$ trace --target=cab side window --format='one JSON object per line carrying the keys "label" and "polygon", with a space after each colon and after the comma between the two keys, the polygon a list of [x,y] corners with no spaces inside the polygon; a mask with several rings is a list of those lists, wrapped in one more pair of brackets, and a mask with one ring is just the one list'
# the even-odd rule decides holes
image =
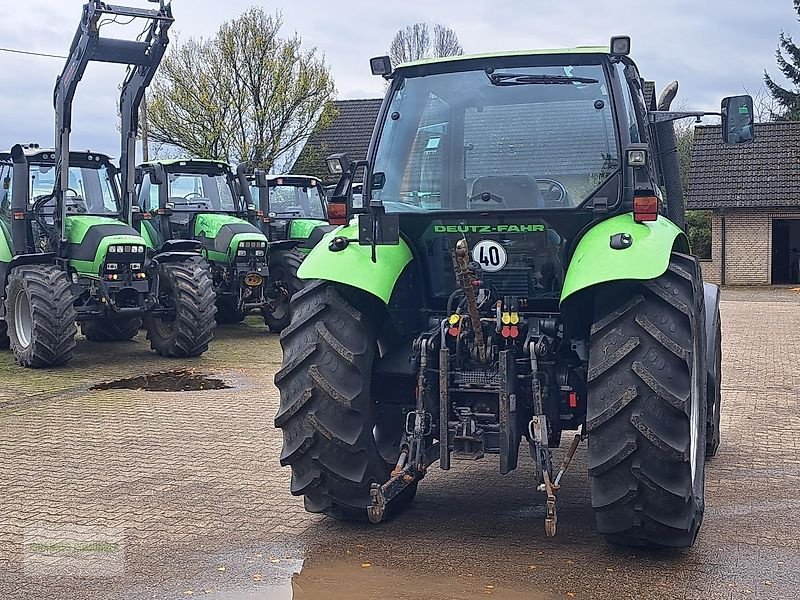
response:
{"label": "cab side window", "polygon": [[159,186],[151,182],[149,173],[144,173],[138,196],[138,202],[142,211],[147,212],[152,212],[158,209],[159,205]]}
{"label": "cab side window", "polygon": [[11,205],[12,183],[12,165],[0,165],[0,217],[6,220],[10,221],[11,217]]}

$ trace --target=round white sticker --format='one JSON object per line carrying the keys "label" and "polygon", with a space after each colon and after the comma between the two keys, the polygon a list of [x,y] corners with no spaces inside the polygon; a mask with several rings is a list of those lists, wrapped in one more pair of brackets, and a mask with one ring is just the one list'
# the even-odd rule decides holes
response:
{"label": "round white sticker", "polygon": [[506,265],[507,259],[507,254],[505,249],[499,242],[492,240],[482,240],[473,247],[472,254],[473,261],[477,262],[485,272],[496,272],[502,269]]}

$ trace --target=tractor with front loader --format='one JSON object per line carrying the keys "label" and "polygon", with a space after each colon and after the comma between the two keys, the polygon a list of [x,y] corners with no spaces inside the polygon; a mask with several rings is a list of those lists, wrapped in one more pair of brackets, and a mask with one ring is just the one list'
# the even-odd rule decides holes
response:
{"label": "tractor with front loader", "polygon": [[[372,72],[385,78],[389,85],[365,160],[353,162],[341,154],[328,157],[329,170],[342,176],[328,204],[328,215],[347,215],[348,223],[327,234],[308,255],[297,273],[308,285],[292,299],[292,324],[282,332],[283,366],[274,378],[281,397],[275,425],[283,430],[282,464],[292,467],[291,493],[303,496],[307,510],[346,519],[381,520],[410,502],[428,469],[495,455],[501,474],[517,469],[521,445],[530,453],[532,488],[543,495],[546,536],[557,534],[557,499],[564,475],[581,441],[587,441],[588,477],[597,530],[613,543],[684,548],[693,545],[703,518],[705,462],[719,447],[721,337],[718,287],[704,283],[684,229],[684,208],[673,121],[720,114],[727,143],[745,143],[753,139],[752,99],[745,95],[724,99],[720,113],[669,111],[678,86],[672,83],[661,96],[657,111],[646,110],[642,78],[629,55],[631,38],[619,36],[609,46],[429,59],[393,67],[387,56],[371,60]],[[352,186],[358,172],[363,172],[363,204],[353,206]],[[553,455],[565,431],[573,432],[558,463]]]}
{"label": "tractor with front loader", "polygon": [[[129,340],[136,335],[143,320],[153,349],[165,357],[191,357],[204,353],[214,333],[214,295],[207,267],[194,241],[180,241],[157,248],[148,245],[131,225],[137,220],[130,200],[139,103],[168,45],[167,31],[173,22],[170,6],[161,1],[158,9],[128,8],[93,0],[84,6],[81,22],[72,43],[69,56],[55,87],[56,149],[16,145],[8,152],[0,153],[0,177],[3,181],[0,223],[0,345],[10,346],[19,364],[33,368],[58,366],[72,359],[78,322],[86,338],[97,341]],[[107,155],[90,151],[78,152],[70,149],[72,106],[77,87],[90,61],[129,65],[121,90],[122,138],[121,171],[122,190],[118,187],[117,170]],[[146,28],[135,42],[100,36],[102,25],[121,19],[146,21]]]}

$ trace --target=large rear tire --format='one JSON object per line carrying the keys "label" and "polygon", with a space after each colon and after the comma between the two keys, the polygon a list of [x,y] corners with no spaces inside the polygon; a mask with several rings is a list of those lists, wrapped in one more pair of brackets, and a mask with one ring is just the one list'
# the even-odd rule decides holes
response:
{"label": "large rear tire", "polygon": [[18,363],[23,367],[40,368],[59,366],[72,359],[75,346],[76,324],[76,315],[70,281],[63,270],[53,265],[24,265],[13,269],[9,277],[6,292],[6,318],[10,346]]}
{"label": "large rear tire", "polygon": [[174,319],[164,319],[153,316],[145,317],[145,324],[152,349],[161,356],[171,358],[185,358],[199,356],[207,350],[215,329],[216,297],[207,263],[199,257],[180,262],[167,263],[160,266],[160,288],[162,301],[175,311]]}
{"label": "large rear tire", "polygon": [[266,324],[272,332],[278,333],[284,330],[291,322],[291,308],[290,301],[293,295],[304,287],[305,282],[297,277],[297,272],[305,256],[302,252],[295,249],[270,251],[269,262],[269,277],[280,294],[273,302],[273,310],[261,310]]}
{"label": "large rear tire", "polygon": [[142,324],[141,318],[131,318],[133,319],[116,320],[106,319],[87,321],[82,322],[80,326],[82,334],[90,341],[101,342],[130,341],[136,336]]}
{"label": "large rear tire", "polygon": [[706,396],[705,331],[703,288],[696,259],[674,252],[667,272],[655,280],[612,285],[598,295],[590,339],[587,425],[589,470],[592,500],[598,531],[611,542],[627,545],[666,547],[688,547],[693,544],[702,521],[704,506],[704,473],[706,442]]}
{"label": "large rear tire", "polygon": [[[280,458],[281,464],[292,468],[291,494],[304,496],[306,510],[342,519],[366,520],[372,482],[387,482],[394,464],[383,457],[375,441],[376,403],[372,388],[372,369],[376,355],[380,308],[377,299],[359,290],[325,281],[315,281],[295,295],[292,301],[292,324],[282,332],[283,365],[274,378],[280,393],[280,408],[274,424],[283,431],[284,444]],[[393,511],[411,501],[416,491],[416,485],[411,485],[388,507]]]}

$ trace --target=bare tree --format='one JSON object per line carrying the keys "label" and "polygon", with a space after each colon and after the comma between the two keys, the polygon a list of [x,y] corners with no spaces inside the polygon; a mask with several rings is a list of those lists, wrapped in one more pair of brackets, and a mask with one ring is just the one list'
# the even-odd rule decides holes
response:
{"label": "bare tree", "polygon": [[399,30],[395,35],[390,45],[389,55],[394,65],[425,58],[454,56],[463,54],[464,50],[454,30],[441,24],[434,24],[432,33],[429,25],[423,21]]}
{"label": "bare tree", "polygon": [[297,33],[288,39],[280,36],[282,21],[280,14],[270,15],[260,8],[254,6],[237,18],[222,25],[213,39],[207,41],[190,39],[184,43],[174,45],[162,65],[153,87],[149,106],[150,136],[156,142],[178,147],[193,156],[233,161],[248,160],[267,170],[307,139],[328,100],[334,96],[335,90],[328,66],[315,48],[305,50]]}
{"label": "bare tree", "polygon": [[760,123],[773,121],[779,119],[783,112],[783,109],[779,101],[762,85],[756,93],[751,93],[745,88],[745,93],[750,94],[753,98],[755,122]]}

